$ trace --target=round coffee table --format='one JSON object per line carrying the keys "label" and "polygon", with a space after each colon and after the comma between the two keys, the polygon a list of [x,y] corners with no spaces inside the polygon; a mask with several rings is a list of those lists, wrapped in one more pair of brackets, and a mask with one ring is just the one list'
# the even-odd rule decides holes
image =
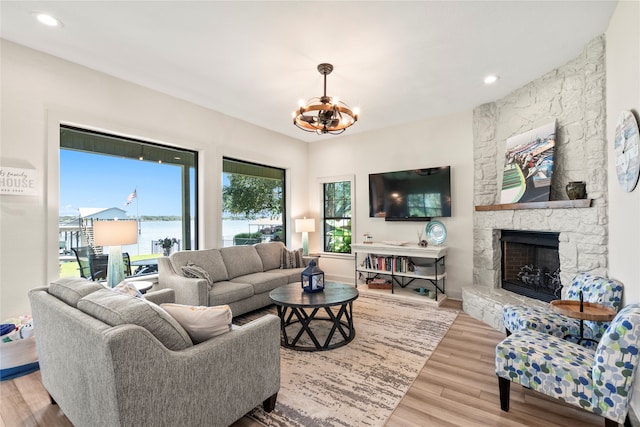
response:
{"label": "round coffee table", "polygon": [[[358,291],[352,286],[335,283],[326,283],[323,292],[310,293],[304,292],[299,282],[279,287],[270,292],[269,296],[276,305],[281,323],[281,346],[301,351],[321,351],[334,349],[345,345],[354,339],[355,335],[352,312],[352,302],[359,297]],[[305,334],[313,345],[306,344],[299,341]],[[322,314],[326,313],[327,317],[318,316],[319,311]]]}

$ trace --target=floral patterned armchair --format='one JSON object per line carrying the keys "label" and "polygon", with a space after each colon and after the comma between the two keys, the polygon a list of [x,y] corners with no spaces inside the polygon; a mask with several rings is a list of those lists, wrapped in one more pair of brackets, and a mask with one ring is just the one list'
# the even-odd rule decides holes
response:
{"label": "floral patterned armchair", "polygon": [[[562,338],[568,335],[579,337],[580,321],[552,311],[550,307],[544,307],[505,305],[503,309],[503,318],[507,336],[513,332],[525,329],[532,329]],[[620,307],[622,297],[623,285],[618,281],[597,276],[586,273],[579,273],[573,280],[566,294],[566,300],[579,300],[580,291],[583,291],[583,301],[602,304],[618,311]],[[584,321],[584,337],[598,342],[608,327],[608,323],[604,322]],[[596,347],[592,341],[586,340],[582,344],[587,347]]]}
{"label": "floral patterned armchair", "polygon": [[619,423],[630,424],[627,416],[633,388],[633,380],[639,359],[640,333],[640,304],[633,304],[625,307],[618,313],[605,332],[596,349],[587,348],[551,335],[530,329],[524,329],[513,333],[496,346],[496,372],[499,382],[501,410],[509,411],[509,399],[510,383],[514,382],[536,391],[605,417],[605,426],[615,426]]}

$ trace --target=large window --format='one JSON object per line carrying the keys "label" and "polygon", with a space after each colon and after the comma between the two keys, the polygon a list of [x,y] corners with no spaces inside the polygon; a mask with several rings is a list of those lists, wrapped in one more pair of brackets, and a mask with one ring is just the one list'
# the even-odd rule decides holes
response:
{"label": "large window", "polygon": [[115,219],[138,219],[138,238],[136,244],[122,246],[122,251],[127,254],[131,265],[130,271],[132,275],[156,272],[157,266],[152,259],[177,250],[197,249],[197,152],[71,127],[62,126],[60,130],[60,252],[61,264],[61,276],[78,275],[87,276],[76,253],[84,253],[83,258],[107,254],[109,249],[94,245],[92,229],[94,220]]}
{"label": "large window", "polygon": [[325,252],[342,253],[351,253],[352,229],[352,179],[345,180],[327,181],[322,182],[323,204],[323,246]]}
{"label": "large window", "polygon": [[283,221],[283,212],[286,212],[285,199],[285,170],[277,168],[224,157],[222,178],[223,184],[222,246],[245,245],[271,241],[284,241],[286,234],[285,225]]}

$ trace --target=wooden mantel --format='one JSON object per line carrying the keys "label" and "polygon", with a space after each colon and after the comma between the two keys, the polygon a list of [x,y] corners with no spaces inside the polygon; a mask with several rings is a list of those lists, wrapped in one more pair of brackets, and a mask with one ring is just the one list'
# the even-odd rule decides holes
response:
{"label": "wooden mantel", "polygon": [[586,208],[591,207],[592,199],[581,199],[577,200],[563,200],[540,202],[517,203],[489,205],[483,205],[475,206],[475,211],[487,211],[510,210],[535,209],[550,209],[573,208]]}

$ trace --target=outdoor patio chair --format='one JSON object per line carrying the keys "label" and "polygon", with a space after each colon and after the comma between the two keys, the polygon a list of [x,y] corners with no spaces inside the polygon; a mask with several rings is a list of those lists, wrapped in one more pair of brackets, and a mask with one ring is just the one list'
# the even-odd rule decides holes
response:
{"label": "outdoor patio chair", "polygon": [[[580,337],[580,320],[568,317],[562,314],[552,311],[550,307],[539,307],[520,305],[504,305],[503,310],[503,319],[507,336],[517,331],[525,329],[532,329],[561,338],[568,336],[575,337]],[[575,276],[566,294],[566,300],[579,300],[581,290],[584,302],[598,303],[612,308],[618,312],[622,298],[623,285],[619,281],[585,273],[580,273]],[[584,321],[584,336],[587,340],[582,341],[582,345],[589,347],[595,347],[595,343],[589,340],[599,341],[608,326],[607,322]]]}
{"label": "outdoor patio chair", "polygon": [[87,279],[92,279],[92,274],[90,266],[90,258],[93,253],[93,249],[89,246],[82,246],[75,248],[71,248],[76,257],[78,265],[80,276]]}
{"label": "outdoor patio chair", "polygon": [[[93,281],[105,280],[107,279],[108,267],[108,254],[94,254],[90,256],[90,262],[91,276]],[[122,254],[124,263],[125,271],[125,276],[127,277],[132,275],[131,270],[131,263],[129,254],[125,252]]]}
{"label": "outdoor patio chair", "polygon": [[496,346],[496,372],[499,382],[500,404],[503,411],[509,411],[510,383],[514,382],[538,392],[605,417],[605,426],[612,427],[624,422],[625,426],[631,426],[628,415],[632,392],[634,375],[639,361],[640,325],[640,304],[633,304],[623,308],[609,325],[596,349],[588,348],[549,334],[530,329],[517,330]]}

